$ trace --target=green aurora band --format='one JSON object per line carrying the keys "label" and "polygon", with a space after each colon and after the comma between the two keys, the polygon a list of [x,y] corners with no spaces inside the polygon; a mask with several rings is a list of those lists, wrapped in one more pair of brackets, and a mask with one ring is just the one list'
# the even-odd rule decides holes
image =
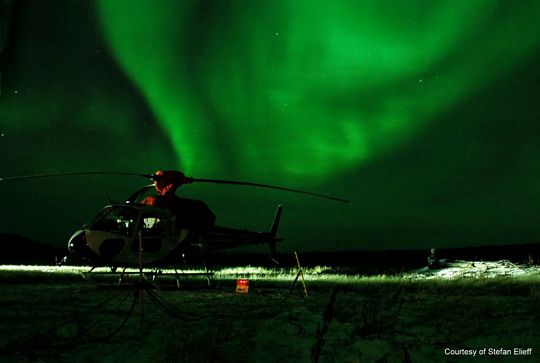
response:
{"label": "green aurora band", "polygon": [[405,142],[441,114],[489,84],[496,76],[508,71],[538,47],[540,36],[540,2],[454,1],[302,1],[163,1],[99,0],[97,9],[103,30],[113,53],[127,74],[143,94],[175,149],[180,164],[178,168],[197,175],[226,175],[307,185],[355,168]]}

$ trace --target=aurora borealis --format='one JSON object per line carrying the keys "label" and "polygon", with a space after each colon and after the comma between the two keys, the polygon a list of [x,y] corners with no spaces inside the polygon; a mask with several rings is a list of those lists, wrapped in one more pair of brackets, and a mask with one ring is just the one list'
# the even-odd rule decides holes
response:
{"label": "aurora borealis", "polygon": [[[278,201],[285,205],[281,234],[286,240],[281,249],[343,249],[408,248],[538,242],[540,236],[536,208],[540,205],[538,121],[540,40],[540,4],[535,1],[315,1],[77,1],[52,1],[45,5],[35,0],[15,2],[10,16],[7,39],[2,51],[2,93],[0,100],[0,176],[62,171],[101,170],[152,172],[160,168],[176,168],[196,177],[225,178],[276,184],[349,198],[352,204],[343,206],[299,196],[266,191],[194,186],[179,191],[206,201],[218,216],[218,223],[265,230]],[[87,221],[106,201],[105,194],[118,200],[143,183],[139,180],[89,178],[0,185],[2,200],[0,232],[18,233],[61,245],[78,225]]]}
{"label": "aurora borealis", "polygon": [[[269,3],[246,1],[222,2],[142,2],[140,6],[133,6],[132,1],[104,1],[99,2],[99,14],[108,43],[119,63],[144,95],[160,124],[169,137],[183,168],[189,172],[196,166],[204,171],[222,173],[231,161],[241,175],[269,177],[279,175],[278,180],[291,181],[314,180],[318,182],[355,167],[404,141],[431,120],[465,98],[530,52],[538,42],[540,29],[535,28],[517,44],[514,40],[522,35],[521,23],[534,22],[540,14],[540,10],[532,8],[530,12],[514,8],[494,22],[498,10],[494,1],[456,2],[363,1],[353,2],[301,2],[281,1]],[[218,146],[224,133],[235,147],[235,156],[222,155]],[[258,165],[247,173],[243,165]],[[492,27],[488,38],[483,38],[487,27]],[[453,65],[444,64],[453,57]],[[203,13],[196,20],[190,17]],[[263,134],[267,137],[249,137]]]}

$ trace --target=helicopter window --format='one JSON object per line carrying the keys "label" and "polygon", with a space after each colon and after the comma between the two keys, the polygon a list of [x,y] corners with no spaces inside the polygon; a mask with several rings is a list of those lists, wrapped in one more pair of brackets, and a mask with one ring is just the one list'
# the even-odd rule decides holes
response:
{"label": "helicopter window", "polygon": [[142,234],[146,236],[164,236],[166,231],[167,221],[164,215],[144,215],[142,222]]}
{"label": "helicopter window", "polygon": [[111,208],[106,214],[93,225],[91,227],[92,229],[97,230],[101,230],[116,233],[120,233],[124,235],[129,235],[132,233],[137,215],[136,211],[130,208]]}

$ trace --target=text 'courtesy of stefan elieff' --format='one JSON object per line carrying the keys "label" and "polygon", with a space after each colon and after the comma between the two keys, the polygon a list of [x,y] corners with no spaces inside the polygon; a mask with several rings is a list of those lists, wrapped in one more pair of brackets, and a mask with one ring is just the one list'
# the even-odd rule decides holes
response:
{"label": "text 'courtesy of stefan elieff'", "polygon": [[518,356],[527,357],[532,356],[534,350],[530,347],[526,348],[525,347],[505,348],[484,347],[484,348],[475,349],[467,348],[462,348],[458,349],[454,348],[444,348],[444,356],[468,356],[472,357],[499,356]]}

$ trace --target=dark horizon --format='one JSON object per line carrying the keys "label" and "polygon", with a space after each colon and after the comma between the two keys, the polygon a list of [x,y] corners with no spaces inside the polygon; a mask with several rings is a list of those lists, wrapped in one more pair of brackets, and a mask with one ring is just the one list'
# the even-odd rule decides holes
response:
{"label": "dark horizon", "polygon": [[[407,249],[403,250],[359,250],[337,251],[296,251],[303,267],[326,267],[335,272],[353,274],[392,274],[410,271],[428,266],[428,257],[432,251],[424,249]],[[79,259],[68,252],[67,248],[58,248],[45,243],[29,239],[23,236],[0,233],[0,242],[4,247],[4,252],[0,258],[0,264],[11,265],[94,265],[88,261]],[[248,266],[261,266],[271,268],[296,268],[296,259],[294,253],[278,250],[274,261],[268,251],[259,250],[255,252],[244,249],[229,249],[203,254],[189,254],[181,266],[189,268],[206,266],[211,269],[227,267]],[[449,262],[458,261],[469,261],[473,267],[475,262],[486,261],[506,261],[517,264],[526,265],[538,264],[540,260],[540,243],[534,244],[497,246],[482,246],[463,248],[445,248],[436,250],[437,259]]]}

